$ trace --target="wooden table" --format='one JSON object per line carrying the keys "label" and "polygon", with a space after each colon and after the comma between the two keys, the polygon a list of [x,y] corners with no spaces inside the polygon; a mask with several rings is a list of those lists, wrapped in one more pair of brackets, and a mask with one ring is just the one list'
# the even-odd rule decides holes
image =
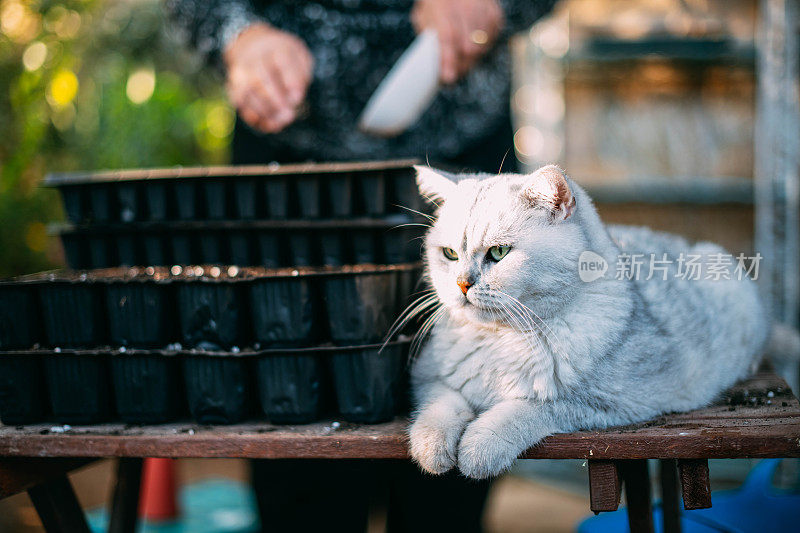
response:
{"label": "wooden table", "polygon": [[[275,426],[264,423],[251,423],[228,426],[201,426],[189,423],[134,427],[113,424],[72,428],[67,433],[53,433],[50,424],[15,428],[0,426],[0,498],[27,489],[48,531],[86,531],[86,525],[65,473],[95,458],[120,457],[110,531],[134,531],[141,465],[143,457],[202,458],[318,458],[407,459],[406,419],[401,418],[379,425],[360,425],[328,421],[299,426]],[[653,531],[648,459],[660,459],[665,531],[679,531],[679,486],[685,509],[707,508],[711,505],[707,458],[755,458],[800,457],[800,405],[785,383],[767,369],[750,379],[734,387],[716,405],[694,412],[668,415],[638,425],[550,436],[523,456],[528,459],[584,459],[588,461],[591,509],[596,512],[617,510],[622,488],[626,488],[631,531]]]}

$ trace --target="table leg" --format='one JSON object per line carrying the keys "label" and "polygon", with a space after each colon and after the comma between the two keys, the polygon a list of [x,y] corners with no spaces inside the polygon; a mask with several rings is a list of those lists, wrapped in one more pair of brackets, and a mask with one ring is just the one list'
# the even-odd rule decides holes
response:
{"label": "table leg", "polygon": [[677,471],[677,462],[673,459],[662,459],[660,462],[660,480],[661,488],[663,529],[665,533],[681,533],[679,498],[679,493]]}
{"label": "table leg", "polygon": [[647,459],[619,461],[618,466],[623,479],[627,504],[629,526],[631,533],[654,533],[654,528],[652,516],[651,491]]}
{"label": "table leg", "polygon": [[90,533],[83,511],[78,502],[68,478],[64,475],[45,483],[37,485],[29,489],[28,493],[45,529],[49,533]]}
{"label": "table leg", "polygon": [[600,512],[617,510],[620,500],[621,485],[619,477],[618,467],[616,462],[612,460],[588,460],[588,470],[590,489],[590,508],[596,515]]}
{"label": "table leg", "polygon": [[678,463],[679,474],[682,488],[684,507],[687,510],[691,510],[709,508],[712,506],[711,498],[710,479],[707,459],[680,459]]}
{"label": "table leg", "polygon": [[117,470],[117,477],[109,519],[108,533],[135,533],[137,527],[139,499],[143,460],[139,458],[121,458],[118,463]]}
{"label": "table leg", "polygon": [[44,458],[22,457],[1,457],[0,462],[0,500],[18,493],[24,492],[33,487],[59,477],[93,462],[96,459],[86,458]]}

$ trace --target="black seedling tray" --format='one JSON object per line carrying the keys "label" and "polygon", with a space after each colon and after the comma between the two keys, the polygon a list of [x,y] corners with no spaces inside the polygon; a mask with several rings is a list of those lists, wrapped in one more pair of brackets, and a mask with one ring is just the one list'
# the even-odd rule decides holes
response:
{"label": "black seedling tray", "polygon": [[[190,350],[171,348],[149,350],[100,348],[89,350],[37,350],[0,352],[0,419],[6,424],[27,424],[49,419],[65,424],[88,424],[117,420],[131,424],[156,424],[179,420],[189,414],[199,424],[229,424],[264,416],[273,424],[296,424],[313,422],[325,414],[354,422],[375,423],[391,419],[405,407],[400,400],[404,381],[408,338],[384,344],[337,347],[328,345],[308,348],[245,349],[238,351]],[[256,413],[255,404],[260,405],[262,415]]]}
{"label": "black seedling tray", "polygon": [[68,265],[72,268],[106,268],[118,266],[192,264],[235,264],[241,266],[287,267],[292,266],[334,266],[350,264],[394,264],[420,261],[424,227],[417,218],[409,215],[393,215],[380,220],[366,219],[302,221],[227,221],[111,224],[104,226],[58,226],[53,229],[61,236]]}
{"label": "black seedling tray", "polygon": [[339,345],[359,345],[383,340],[413,291],[420,272],[418,263],[397,265],[367,265],[287,269],[245,268],[220,265],[117,268],[86,271],[52,271],[0,282],[0,297],[13,294],[13,301],[32,301],[40,303],[27,318],[32,324],[43,322],[44,332],[31,331],[20,348],[29,348],[35,345],[54,348],[91,348],[108,345],[136,349],[162,348],[176,342],[187,348],[199,348],[207,351],[233,350],[256,344],[261,348],[296,348],[328,343]]}
{"label": "black seedling tray", "polygon": [[265,219],[374,217],[422,207],[415,183],[414,160],[370,162],[149,169],[51,174],[44,181],[45,185],[58,188],[62,195],[68,219],[77,224],[87,223],[102,224],[113,222],[180,220]]}

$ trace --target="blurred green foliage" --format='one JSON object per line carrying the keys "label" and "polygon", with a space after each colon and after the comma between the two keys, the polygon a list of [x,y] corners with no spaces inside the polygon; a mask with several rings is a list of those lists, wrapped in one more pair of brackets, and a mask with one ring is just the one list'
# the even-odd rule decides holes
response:
{"label": "blurred green foliage", "polygon": [[182,47],[176,30],[170,27],[158,0],[76,0],[63,2],[0,0],[0,278],[57,266],[62,259],[58,240],[48,236],[46,224],[63,219],[60,200],[54,191],[37,187],[45,173],[55,171],[225,163],[235,114],[225,102],[220,75],[206,68],[200,59]]}

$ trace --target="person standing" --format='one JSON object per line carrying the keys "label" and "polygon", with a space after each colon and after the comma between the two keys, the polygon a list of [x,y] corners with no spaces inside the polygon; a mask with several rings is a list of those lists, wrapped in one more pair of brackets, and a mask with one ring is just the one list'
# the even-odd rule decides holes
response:
{"label": "person standing", "polygon": [[[282,0],[258,1],[236,0],[170,0],[166,3],[175,23],[186,32],[191,45],[224,71],[228,94],[239,116],[234,134],[231,158],[235,164],[315,160],[326,161],[414,157],[465,168],[495,172],[513,143],[509,104],[511,72],[508,36],[526,28],[551,9],[555,0],[324,0],[313,2]],[[441,90],[420,120],[395,138],[372,137],[357,129],[358,118],[375,89],[416,35],[429,27],[437,30],[441,51]]]}
{"label": "person standing", "polygon": [[[313,2],[286,0],[167,0],[167,8],[176,25],[184,31],[190,44],[224,72],[228,96],[238,113],[232,144],[232,164],[243,164],[416,158],[471,171],[498,172],[504,162],[513,167],[513,134],[509,110],[511,71],[508,36],[529,26],[552,8],[556,0],[317,0]],[[407,461],[321,461],[271,460],[253,462],[253,479],[264,529],[274,531],[364,531],[369,501],[388,505],[387,529],[391,532],[458,531],[462,533],[481,530],[481,515],[490,484],[462,479],[456,473],[432,478]],[[440,43],[440,89],[430,108],[409,129],[393,138],[374,137],[357,130],[358,119],[372,93],[414,38],[425,29],[435,29]]]}

